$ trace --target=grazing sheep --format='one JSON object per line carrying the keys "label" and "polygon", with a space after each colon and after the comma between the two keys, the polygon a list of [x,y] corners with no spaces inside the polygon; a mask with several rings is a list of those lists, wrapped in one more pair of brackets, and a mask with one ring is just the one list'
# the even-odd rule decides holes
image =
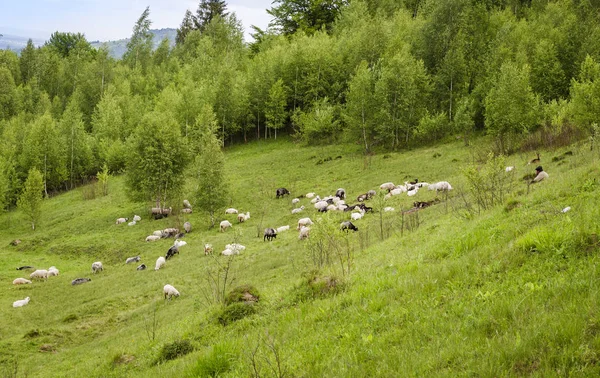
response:
{"label": "grazing sheep", "polygon": [[221,232],[225,232],[226,229],[232,227],[232,224],[227,220],[223,220],[225,221],[220,222],[220,230]]}
{"label": "grazing sheep", "polygon": [[85,283],[91,281],[91,279],[89,278],[79,278],[72,280],[72,285],[77,285]]}
{"label": "grazing sheep", "polygon": [[448,191],[453,189],[450,184],[446,181],[442,181],[434,184],[430,184],[428,187],[429,190],[442,191]]}
{"label": "grazing sheep", "polygon": [[48,271],[46,270],[35,270],[34,272],[30,274],[30,278],[33,279],[47,279],[48,277]]}
{"label": "grazing sheep", "polygon": [[154,235],[150,235],[146,237],[145,241],[147,242],[151,242],[156,241],[161,239],[161,236]]}
{"label": "grazing sheep", "polygon": [[295,198],[292,200],[292,204],[296,204],[300,202],[300,199],[299,198]]}
{"label": "grazing sheep", "polygon": [[12,246],[16,246],[20,244],[21,242],[21,240],[20,239],[16,239],[12,241],[9,244]]}
{"label": "grazing sheep", "polygon": [[303,206],[299,207],[301,208],[297,208],[293,209],[291,213],[294,214],[296,214],[301,212],[306,208]]}
{"label": "grazing sheep", "polygon": [[103,266],[102,262],[101,262],[97,261],[99,262],[94,262],[92,265],[92,273],[95,274],[95,273],[103,271]]}
{"label": "grazing sheep", "polygon": [[125,223],[127,222],[129,218],[118,218],[116,221],[117,226],[119,224]]}
{"label": "grazing sheep", "polygon": [[407,193],[408,196],[414,196],[416,195],[418,191],[418,187],[414,186],[416,187],[414,187],[410,190]]}
{"label": "grazing sheep", "polygon": [[192,226],[190,222],[188,221],[189,222],[185,222],[183,226],[184,230],[186,233],[190,233],[192,229]]}
{"label": "grazing sheep", "polygon": [[271,228],[267,228],[264,230],[264,234],[263,241],[267,240],[271,241],[276,238],[277,234],[277,232],[275,229]]}
{"label": "grazing sheep", "polygon": [[360,202],[362,202],[368,199],[368,194],[366,193],[362,193],[364,194],[360,194],[357,198],[357,201]]}
{"label": "grazing sheep", "polygon": [[364,217],[364,213],[362,212],[353,212],[351,215],[351,219],[354,220],[358,220],[363,218]]}
{"label": "grazing sheep", "polygon": [[386,182],[388,183],[381,184],[380,187],[381,190],[387,190],[389,192],[395,188],[395,185],[391,182]]}
{"label": "grazing sheep", "polygon": [[345,199],[346,192],[345,189],[341,188],[339,188],[336,192],[335,197],[337,197],[341,199]]}
{"label": "grazing sheep", "polygon": [[13,280],[13,285],[30,284],[33,282],[24,278],[15,278],[17,279]]}
{"label": "grazing sheep", "polygon": [[290,192],[285,188],[278,188],[276,191],[276,197],[278,200],[281,196],[282,197],[287,194],[288,195],[290,195]]}
{"label": "grazing sheep", "polygon": [[204,245],[204,251],[205,255],[208,255],[213,253],[213,245],[208,243]]}
{"label": "grazing sheep", "polygon": [[129,222],[128,225],[128,226],[132,226],[136,225],[136,221],[131,221],[133,222]]}
{"label": "grazing sheep", "polygon": [[276,229],[277,234],[278,233],[289,230],[290,228],[290,226],[288,225],[284,225],[286,226],[281,226]]}
{"label": "grazing sheep", "polygon": [[22,266],[15,269],[18,270],[25,270],[34,269],[34,267],[32,266]]}
{"label": "grazing sheep", "polygon": [[316,196],[316,193],[312,192],[311,192],[307,194],[306,193],[305,197],[311,199]]}
{"label": "grazing sheep", "polygon": [[13,308],[23,307],[24,306],[28,304],[30,300],[30,297],[26,297],[26,298],[22,300],[18,300],[14,302],[13,303]]}
{"label": "grazing sheep", "polygon": [[163,267],[165,266],[166,262],[165,258],[161,256],[157,259],[155,266],[155,271],[157,271]]}
{"label": "grazing sheep", "polygon": [[244,213],[238,214],[238,222],[241,223],[249,219],[250,219],[250,212],[247,212],[245,215]]}
{"label": "grazing sheep", "polygon": [[57,276],[59,275],[59,271],[55,266],[51,266],[48,270],[48,277],[53,276]]}
{"label": "grazing sheep", "polygon": [[310,232],[310,228],[305,226],[303,226],[299,231],[299,240],[303,240],[309,237]]}
{"label": "grazing sheep", "polygon": [[340,224],[340,228],[342,231],[346,230],[344,231],[348,232],[348,230],[358,231],[358,229],[352,222],[348,221],[345,221]]}
{"label": "grazing sheep", "polygon": [[183,203],[184,208],[189,209],[193,208],[192,207],[190,203],[186,198],[185,200],[184,198]]}
{"label": "grazing sheep", "polygon": [[163,238],[169,237],[173,237],[179,234],[179,229],[175,228],[165,228],[167,229],[163,230]]}
{"label": "grazing sheep", "polygon": [[302,230],[300,229],[304,226],[309,226],[313,224],[313,223],[310,218],[306,217],[308,218],[301,218],[298,222],[297,230]]}
{"label": "grazing sheep", "polygon": [[233,250],[239,252],[235,254],[237,254],[242,251],[246,249],[246,247],[245,246],[238,243],[231,243],[233,244],[228,244],[224,247],[227,249]]}
{"label": "grazing sheep", "polygon": [[513,171],[515,167],[513,166],[508,166],[505,168],[505,172],[509,172]]}
{"label": "grazing sheep", "polygon": [[[326,208],[327,211],[333,211],[338,210],[338,207],[336,205],[332,204],[330,206],[329,204]],[[319,210],[321,210],[320,208]]]}
{"label": "grazing sheep", "polygon": [[153,232],[152,235],[162,237],[164,237],[165,234],[163,230],[157,230]]}
{"label": "grazing sheep", "polygon": [[185,209],[181,209],[181,213],[187,214],[191,214],[192,213],[192,209],[190,208],[183,208]]}
{"label": "grazing sheep", "polygon": [[238,214],[238,210],[233,208],[229,208],[225,210],[225,214]]}
{"label": "grazing sheep", "polygon": [[140,256],[136,256],[134,257],[130,257],[126,259],[126,264],[129,264],[133,262],[138,262],[142,259],[141,258]]}
{"label": "grazing sheep", "polygon": [[137,215],[134,215],[133,220],[134,222],[138,222],[141,221],[141,217]]}
{"label": "grazing sheep", "polygon": [[316,196],[312,199],[311,199],[310,203],[311,201],[311,204],[314,204],[320,201],[321,201],[320,195],[319,197],[318,195]]}
{"label": "grazing sheep", "polygon": [[367,199],[373,198],[376,194],[377,194],[375,190],[369,190],[367,193],[368,197]]}
{"label": "grazing sheep", "polygon": [[314,204],[314,207],[318,210],[325,208],[329,205],[327,201],[323,200],[321,200]]}
{"label": "grazing sheep", "polygon": [[179,248],[188,244],[185,241],[175,240],[174,244],[169,249],[165,257],[166,261],[167,260],[172,257],[176,254],[179,254]]}
{"label": "grazing sheep", "polygon": [[384,210],[384,212],[392,212],[396,210],[392,207],[385,207]]}
{"label": "grazing sheep", "polygon": [[566,213],[572,209],[570,208],[572,207],[568,206],[564,208],[564,210],[563,208],[561,212],[564,213]]}
{"label": "grazing sheep", "polygon": [[235,255],[239,254],[239,250],[235,250],[228,248],[227,248],[221,252],[222,255],[229,256]]}
{"label": "grazing sheep", "polygon": [[174,296],[179,298],[180,294],[177,289],[175,289],[172,285],[168,284],[164,286],[163,291],[165,300],[166,300],[168,296],[169,300]]}
{"label": "grazing sheep", "polygon": [[144,270],[147,268],[145,264],[142,264],[140,265],[135,269],[139,271]]}

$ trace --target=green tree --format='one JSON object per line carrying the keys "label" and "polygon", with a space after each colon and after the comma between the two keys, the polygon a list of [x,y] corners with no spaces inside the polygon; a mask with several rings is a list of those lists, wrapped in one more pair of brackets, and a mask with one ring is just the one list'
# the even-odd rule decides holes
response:
{"label": "green tree", "polygon": [[201,0],[197,9],[195,19],[194,17],[195,28],[201,32],[204,32],[206,28],[211,22],[216,17],[224,18],[229,14],[226,11],[227,5],[225,1],[221,0]]}
{"label": "green tree", "polygon": [[539,101],[529,85],[529,67],[525,66],[521,68],[515,63],[509,62],[502,65],[497,80],[485,99],[486,128],[490,134],[498,138],[502,152],[506,152],[507,137],[525,133],[536,125],[539,119]]}
{"label": "green tree", "polygon": [[9,69],[4,67],[0,66],[0,121],[6,119],[10,117],[16,113],[16,88],[13,77]]}
{"label": "green tree", "polygon": [[183,45],[187,36],[195,27],[194,16],[190,10],[188,9],[185,14],[181,24],[177,30],[176,39],[176,45]]}
{"label": "green tree", "polygon": [[21,75],[23,83],[28,83],[31,79],[35,77],[36,73],[37,64],[36,59],[37,55],[37,51],[33,43],[32,39],[29,39],[25,48],[21,51],[20,56],[19,62]]}
{"label": "green tree", "polygon": [[362,61],[356,70],[355,74],[350,80],[349,86],[346,97],[346,106],[343,114],[345,122],[349,126],[348,132],[355,136],[362,138],[366,154],[370,152],[372,137],[375,125],[376,103],[374,97],[374,80],[372,71],[369,68],[366,61]]}
{"label": "green tree", "polygon": [[81,42],[85,45],[87,50],[91,51],[92,47],[86,39],[84,35],[80,33],[62,32],[55,31],[57,32],[52,33],[48,41],[46,41],[45,46],[48,46],[55,51],[62,57],[64,58],[68,56],[72,49],[74,49],[77,44]]}
{"label": "green tree", "polygon": [[600,124],[600,64],[588,55],[582,64],[579,76],[577,80],[573,80],[571,86],[571,111],[573,119],[576,124],[592,133],[595,133],[593,126]]}
{"label": "green tree", "polygon": [[144,201],[154,201],[157,207],[165,207],[172,203],[173,199],[178,198],[185,181],[184,171],[188,163],[189,155],[185,141],[180,135],[179,126],[171,114],[154,111],[145,115],[132,137],[129,149],[130,153],[128,157],[126,182],[132,199]]}
{"label": "green tree", "polygon": [[277,130],[283,127],[287,117],[286,106],[286,91],[282,79],[278,79],[270,88],[268,101],[265,105],[265,114],[267,126],[275,130],[275,138],[276,140]]}
{"label": "green tree", "polygon": [[344,6],[348,4],[348,0],[273,0],[273,7],[267,10],[267,11],[273,18],[269,26],[285,35],[291,35],[296,33],[296,31],[301,30],[310,35],[322,29],[330,31],[334,22]]}
{"label": "green tree", "polygon": [[77,101],[71,101],[67,107],[64,113],[59,127],[66,147],[66,152],[67,172],[70,183],[70,188],[73,189],[75,180],[83,176],[87,173],[91,171],[92,157],[92,152],[88,140],[88,136],[85,131],[81,113],[78,108]]}
{"label": "green tree", "polygon": [[546,102],[552,100],[561,98],[567,92],[565,85],[566,84],[565,75],[558,57],[558,52],[554,44],[547,40],[542,40],[536,46],[532,60],[531,71],[531,86],[534,91],[539,94],[542,100]]}
{"label": "green tree", "polygon": [[31,168],[25,183],[23,191],[19,197],[17,205],[23,212],[31,223],[32,229],[35,230],[36,223],[38,223],[41,215],[41,206],[43,198],[43,193],[44,187],[42,175],[36,168]]}
{"label": "green tree", "polygon": [[216,135],[216,123],[204,128],[200,142],[201,146],[201,151],[196,160],[196,167],[197,177],[199,184],[195,194],[197,204],[199,208],[205,211],[210,215],[211,223],[212,228],[215,224],[215,213],[226,204],[227,194],[227,187],[224,176],[224,166],[225,164],[223,152],[221,150],[221,144]]}
{"label": "green tree", "polygon": [[133,32],[127,45],[127,49],[123,57],[123,61],[127,63],[132,68],[141,67],[144,72],[147,67],[151,56],[153,35],[150,32],[150,27],[152,22],[149,17],[151,8],[147,7],[134,25]]}

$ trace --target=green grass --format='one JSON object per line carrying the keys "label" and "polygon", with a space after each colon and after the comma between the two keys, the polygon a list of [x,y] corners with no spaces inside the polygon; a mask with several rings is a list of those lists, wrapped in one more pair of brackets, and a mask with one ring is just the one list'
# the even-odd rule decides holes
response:
{"label": "green grass", "polygon": [[[109,196],[84,201],[83,187],[54,197],[44,203],[42,219],[34,233],[18,210],[0,216],[0,325],[0,370],[2,376],[135,377],[225,376],[381,377],[400,376],[597,376],[600,372],[600,267],[597,255],[600,246],[599,167],[598,154],[583,146],[542,152],[542,156],[565,156],[561,160],[541,162],[551,179],[528,188],[520,178],[531,171],[526,154],[507,156],[507,165],[516,165],[507,203],[465,218],[460,195],[468,190],[460,170],[483,154],[485,147],[465,147],[460,143],[364,157],[357,146],[300,147],[285,139],[233,147],[226,151],[227,176],[231,186],[229,206],[252,213],[250,220],[238,225],[235,216],[220,214],[218,220],[229,219],[235,226],[224,234],[209,228],[208,216],[199,212],[178,219],[149,220],[148,205],[128,201],[122,176],[111,179]],[[383,239],[381,233],[377,199],[369,202],[377,211],[356,222],[361,231],[346,236],[354,257],[348,275],[336,263],[315,273],[304,241],[299,241],[295,229],[298,215],[291,215],[291,198],[313,191],[324,196],[343,186],[351,199],[388,181],[402,183],[416,178],[429,182],[448,180],[455,188],[447,201],[419,211],[419,228],[401,231],[400,209],[409,209],[414,201],[430,201],[436,194],[425,190],[410,198],[404,195],[391,198],[383,205],[396,207],[396,213],[382,213]],[[207,272],[228,261],[226,257],[205,257],[202,244],[212,243],[217,254],[234,240],[248,247],[234,259],[230,270],[231,288],[251,284],[261,295],[252,311],[233,312],[213,302]],[[157,273],[153,269],[156,258],[165,254],[173,240],[144,243],[150,232],[190,220],[195,230],[184,238],[189,243]],[[20,265],[57,266],[61,275],[32,285],[12,286],[13,279],[27,274],[14,270]],[[164,347],[183,340],[190,342],[188,353],[171,360],[161,358]],[[272,242],[263,242],[262,229],[289,224],[292,228]],[[123,263],[127,257],[139,255],[150,269],[140,272]],[[134,227],[114,224],[117,217],[139,215],[144,219]],[[161,288],[170,282],[182,296],[164,302]],[[316,220],[319,216],[307,199],[300,200],[307,208],[302,215]],[[275,188],[288,187],[293,196],[275,200]],[[30,296],[32,301],[24,308],[11,308],[12,301]],[[105,271],[92,276],[91,263],[103,260]],[[348,213],[323,215],[335,224],[348,217]],[[70,281],[79,277],[92,277],[92,281],[73,288]],[[17,237],[23,242],[15,247],[8,244]],[[229,314],[224,327],[218,317]],[[567,214],[559,211],[566,206],[573,208]],[[340,284],[330,291],[332,279]]]}

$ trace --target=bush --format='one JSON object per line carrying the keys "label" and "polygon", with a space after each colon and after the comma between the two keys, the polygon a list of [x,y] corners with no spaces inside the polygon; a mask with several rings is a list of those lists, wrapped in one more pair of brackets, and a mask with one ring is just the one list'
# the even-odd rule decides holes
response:
{"label": "bush", "polygon": [[204,356],[200,358],[188,376],[193,377],[218,377],[230,370],[235,358],[235,354],[231,352],[229,347],[227,345],[219,344],[214,346],[210,352]]}
{"label": "bush", "polygon": [[235,302],[223,308],[223,309],[218,316],[219,323],[225,326],[231,323],[244,318],[257,312],[253,302]]}
{"label": "bush", "polygon": [[158,363],[170,360],[173,360],[184,355],[188,354],[194,350],[194,349],[189,340],[179,340],[172,343],[164,345],[159,354]]}
{"label": "bush", "polygon": [[305,279],[298,285],[293,288],[291,296],[292,302],[294,303],[328,297],[341,292],[343,285],[341,281],[334,276],[320,276],[319,271],[311,271],[303,275]]}
{"label": "bush", "polygon": [[260,299],[260,295],[257,289],[251,285],[243,285],[233,289],[225,298],[225,304],[230,305],[237,302],[256,302]]}

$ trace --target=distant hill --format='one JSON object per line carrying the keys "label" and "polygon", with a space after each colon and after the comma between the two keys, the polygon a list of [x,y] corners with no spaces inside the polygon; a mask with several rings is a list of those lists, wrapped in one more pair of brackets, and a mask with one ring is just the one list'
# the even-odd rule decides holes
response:
{"label": "distant hill", "polygon": [[[112,41],[103,42],[99,41],[92,41],[90,42],[93,47],[98,48],[105,44],[107,45],[109,50],[109,54],[113,57],[117,59],[121,59],[125,52],[130,38],[125,38],[127,39],[123,39]],[[172,28],[167,28],[163,29],[153,29],[149,31],[154,35],[153,40],[153,47],[156,48],[165,37],[170,40],[171,46],[175,46],[176,33],[176,29]]]}
{"label": "distant hill", "polygon": [[[6,49],[14,51],[18,53],[19,52],[26,47],[29,37],[24,37],[13,35],[3,33],[3,35],[0,39],[0,49]],[[45,42],[45,40],[40,38],[31,38],[35,46],[42,46]]]}

